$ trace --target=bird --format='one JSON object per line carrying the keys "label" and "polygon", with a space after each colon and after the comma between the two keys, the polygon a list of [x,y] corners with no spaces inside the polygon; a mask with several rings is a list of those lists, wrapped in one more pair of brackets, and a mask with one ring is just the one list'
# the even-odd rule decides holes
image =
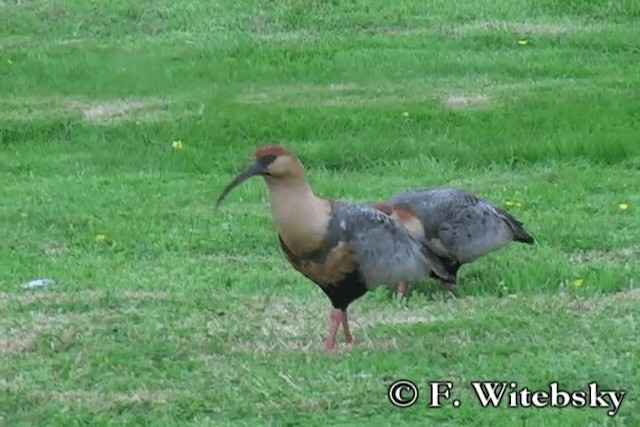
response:
{"label": "bird", "polygon": [[337,350],[336,337],[338,330],[342,326],[346,344],[356,344],[348,323],[348,309],[351,304],[376,287],[433,275],[443,280],[454,280],[428,243],[411,233],[385,213],[369,204],[317,197],[306,180],[305,168],[295,154],[279,145],[264,144],[258,146],[254,153],[255,161],[230,181],[220,194],[216,202],[215,210],[232,189],[251,177],[262,176],[268,191],[272,219],[276,226],[279,246],[284,257],[293,268],[319,287],[330,301],[329,330],[324,346],[325,353],[333,353]]}
{"label": "bird", "polygon": [[[433,188],[408,190],[392,196],[382,203],[373,203],[375,207],[390,216],[414,235],[429,242],[431,247],[454,280],[440,279],[445,290],[452,291],[456,289],[458,280],[458,272],[462,265],[469,263],[512,242],[519,242],[530,245],[535,243],[535,239],[525,230],[524,224],[507,211],[472,193],[458,188]],[[398,281],[397,293],[406,298],[410,288],[407,281]]]}

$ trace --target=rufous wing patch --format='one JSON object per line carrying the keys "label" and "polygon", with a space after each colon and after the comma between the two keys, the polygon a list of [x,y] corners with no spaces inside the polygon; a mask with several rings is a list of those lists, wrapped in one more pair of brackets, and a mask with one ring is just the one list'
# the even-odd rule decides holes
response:
{"label": "rufous wing patch", "polygon": [[379,210],[388,215],[410,232],[415,235],[423,238],[425,234],[423,226],[412,207],[407,204],[398,204],[394,205],[383,203],[374,204],[374,207]]}
{"label": "rufous wing patch", "polygon": [[379,203],[372,205],[377,209],[388,215],[392,215],[393,211],[393,207],[389,204],[382,203]]}
{"label": "rufous wing patch", "polygon": [[407,205],[398,205],[394,207],[394,217],[396,217],[398,222],[399,222],[410,232],[414,235],[419,237],[424,238],[425,234],[423,225],[413,209]]}
{"label": "rufous wing patch", "polygon": [[416,214],[414,212],[411,208],[403,206],[394,206],[394,211],[398,218],[402,221],[408,221],[412,219],[416,218]]}

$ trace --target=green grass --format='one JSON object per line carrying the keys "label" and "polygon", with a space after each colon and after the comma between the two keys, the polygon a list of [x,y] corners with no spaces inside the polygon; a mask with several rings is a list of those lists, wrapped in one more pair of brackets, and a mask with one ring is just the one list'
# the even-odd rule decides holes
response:
{"label": "green grass", "polygon": [[[9,0],[0,3],[0,425],[405,425],[639,426],[640,354],[638,350],[640,201],[639,4],[636,0],[346,1],[101,1]],[[307,168],[309,182],[318,195],[374,202],[411,187],[456,186],[471,190],[513,212],[537,239],[536,246],[512,245],[461,269],[459,296],[445,299],[432,281],[419,282],[407,308],[399,306],[384,287],[361,298],[349,309],[358,345],[329,358],[322,353],[329,303],[320,290],[293,270],[281,256],[269,215],[264,184],[255,178],[233,192],[218,213],[211,208],[221,189],[250,159],[254,146],[265,141],[281,143],[297,153]],[[468,382],[499,379],[536,389],[558,380],[564,389],[584,388],[593,380],[605,388],[629,391],[617,416],[609,419],[605,409],[479,409]],[[420,383],[424,394],[416,406],[400,411],[385,399],[389,383],[403,377]],[[461,408],[427,409],[426,381],[452,380]],[[20,284],[38,277],[52,277],[58,282],[50,288],[27,291]],[[173,140],[182,140],[184,149],[172,149]]]}

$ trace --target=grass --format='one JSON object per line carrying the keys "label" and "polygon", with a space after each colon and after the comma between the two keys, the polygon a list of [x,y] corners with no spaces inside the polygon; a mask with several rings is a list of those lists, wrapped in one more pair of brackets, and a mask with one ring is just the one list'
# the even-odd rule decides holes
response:
{"label": "grass", "polygon": [[[373,425],[377,424],[634,426],[640,424],[637,322],[640,312],[638,283],[640,180],[638,35],[639,3],[634,0],[380,1],[191,1],[0,1],[0,266],[0,425]],[[211,209],[220,190],[250,159],[254,146],[264,141],[277,141],[296,152],[308,169],[308,180],[318,194],[358,201],[376,201],[408,188],[455,185],[472,191],[512,211],[538,240],[533,247],[515,244],[462,268],[459,296],[445,299],[430,280],[419,283],[408,307],[398,306],[384,287],[361,298],[349,310],[359,344],[331,358],[321,353],[329,302],[317,288],[290,268],[280,254],[268,211],[264,184],[255,179],[234,191],[217,214]],[[608,418],[605,409],[481,409],[471,393],[470,380],[512,380],[535,390],[557,380],[564,389],[584,388],[593,380],[603,388],[629,391],[616,417]],[[428,409],[426,394],[412,409],[396,409],[385,399],[389,383],[402,377],[418,382],[425,394],[427,380],[452,380],[461,408]],[[56,285],[27,291],[20,284],[38,277],[54,277]]]}

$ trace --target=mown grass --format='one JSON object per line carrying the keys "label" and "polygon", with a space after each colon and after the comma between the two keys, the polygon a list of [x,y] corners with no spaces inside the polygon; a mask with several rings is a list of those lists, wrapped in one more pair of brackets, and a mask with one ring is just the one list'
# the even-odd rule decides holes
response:
{"label": "mown grass", "polygon": [[[8,425],[133,424],[175,425],[351,425],[404,423],[410,425],[638,425],[640,408],[637,339],[640,179],[638,33],[639,4],[634,1],[493,0],[488,2],[350,1],[129,2],[36,0],[0,2],[0,224],[0,423]],[[511,210],[537,239],[535,246],[513,245],[463,268],[458,297],[445,299],[430,280],[418,284],[408,307],[399,307],[383,288],[355,302],[350,311],[358,344],[329,359],[321,351],[329,303],[320,291],[288,266],[280,254],[269,217],[263,182],[249,181],[228,197],[219,213],[212,210],[216,196],[232,175],[248,162],[256,143],[279,142],[296,152],[307,167],[309,181],[319,195],[374,202],[411,187],[456,186],[470,190]],[[618,415],[610,420],[603,409],[480,409],[471,394],[469,380],[512,380],[534,389],[556,380],[566,389],[583,388],[591,381],[628,392]],[[387,385],[401,377],[426,385],[430,379],[450,379],[463,403],[460,408],[428,409],[425,398],[410,410],[394,409],[386,400]],[[38,276],[57,280],[52,288],[27,291],[19,285]]]}

